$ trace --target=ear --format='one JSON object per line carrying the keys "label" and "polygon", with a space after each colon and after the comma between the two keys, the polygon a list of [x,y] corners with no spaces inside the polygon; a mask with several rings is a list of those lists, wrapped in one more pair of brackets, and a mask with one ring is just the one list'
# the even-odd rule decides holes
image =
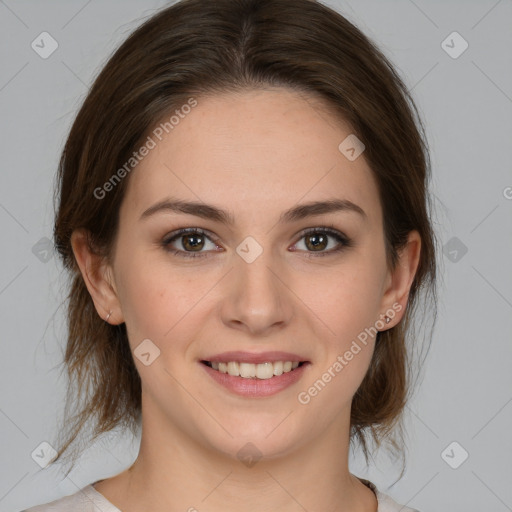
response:
{"label": "ear", "polygon": [[381,304],[381,319],[389,312],[393,312],[393,315],[388,314],[390,322],[385,324],[385,328],[379,330],[385,330],[399,323],[405,312],[410,289],[416,273],[420,259],[421,243],[421,238],[417,230],[412,230],[408,236],[408,241],[406,245],[399,253],[399,260],[394,270],[389,272],[387,277]]}
{"label": "ear", "polygon": [[94,303],[96,309],[100,317],[112,324],[118,324],[124,321],[117,292],[114,281],[112,269],[104,257],[94,252],[91,246],[87,235],[87,231],[83,229],[74,230],[71,237],[71,243],[75,258],[80,269],[84,281]]}

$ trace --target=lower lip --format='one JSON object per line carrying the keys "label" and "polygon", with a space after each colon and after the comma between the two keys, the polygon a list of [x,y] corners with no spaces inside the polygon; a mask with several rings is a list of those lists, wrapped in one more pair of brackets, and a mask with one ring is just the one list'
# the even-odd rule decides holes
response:
{"label": "lower lip", "polygon": [[271,378],[267,379],[245,378],[237,376],[232,376],[226,373],[223,373],[208,366],[203,363],[199,362],[200,366],[217,382],[230,391],[240,396],[249,397],[264,397],[271,396],[287,388],[297,382],[302,376],[305,370],[310,365],[309,361],[305,363],[293,370]]}

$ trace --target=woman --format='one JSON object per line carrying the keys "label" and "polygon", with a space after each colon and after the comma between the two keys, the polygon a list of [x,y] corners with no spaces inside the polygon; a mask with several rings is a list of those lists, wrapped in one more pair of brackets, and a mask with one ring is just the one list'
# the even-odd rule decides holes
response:
{"label": "woman", "polygon": [[414,312],[423,291],[435,309],[435,240],[429,217],[429,158],[414,103],[392,65],[356,27],[323,4],[307,0],[183,0],[157,13],[134,32],[114,54],[95,81],[71,129],[60,163],[55,243],[72,279],[69,300],[69,336],[65,360],[79,401],[70,389],[67,405],[77,412],[55,460],[60,460],[88,421],[94,420],[95,437],[120,425],[141,429],[141,445],[135,464],[118,475],[90,484],[73,495],[33,508],[29,512],[88,510],[118,511],[219,510],[330,510],[340,512],[411,511],[348,470],[349,443],[358,440],[368,461],[368,440],[402,450],[395,437],[412,385],[407,351]]}

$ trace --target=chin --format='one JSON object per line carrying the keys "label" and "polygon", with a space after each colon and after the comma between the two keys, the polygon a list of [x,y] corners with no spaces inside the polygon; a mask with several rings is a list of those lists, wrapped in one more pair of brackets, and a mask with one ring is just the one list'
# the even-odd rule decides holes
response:
{"label": "chin", "polygon": [[220,427],[216,432],[204,432],[205,442],[212,450],[220,453],[229,458],[237,460],[251,467],[246,461],[265,459],[275,459],[286,455],[297,448],[305,440],[305,435],[295,435],[290,430],[290,425],[278,427],[286,416],[266,421],[255,422],[249,427],[234,423],[224,422],[223,426],[231,435]]}

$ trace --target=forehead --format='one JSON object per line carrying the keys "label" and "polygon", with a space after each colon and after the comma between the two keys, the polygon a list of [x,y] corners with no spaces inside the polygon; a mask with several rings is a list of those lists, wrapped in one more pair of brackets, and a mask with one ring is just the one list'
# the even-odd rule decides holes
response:
{"label": "forehead", "polygon": [[149,134],[154,146],[132,172],[124,203],[129,205],[133,214],[139,214],[154,203],[171,196],[186,200],[201,201],[234,211],[236,215],[254,216],[275,215],[297,203],[339,197],[361,205],[373,221],[378,222],[380,215],[378,192],[372,172],[362,155],[351,162],[338,147],[352,133],[349,126],[331,113],[315,98],[284,88],[269,89],[220,94],[196,98],[196,107],[178,112],[179,116],[172,112],[162,120],[168,125],[158,124]]}

